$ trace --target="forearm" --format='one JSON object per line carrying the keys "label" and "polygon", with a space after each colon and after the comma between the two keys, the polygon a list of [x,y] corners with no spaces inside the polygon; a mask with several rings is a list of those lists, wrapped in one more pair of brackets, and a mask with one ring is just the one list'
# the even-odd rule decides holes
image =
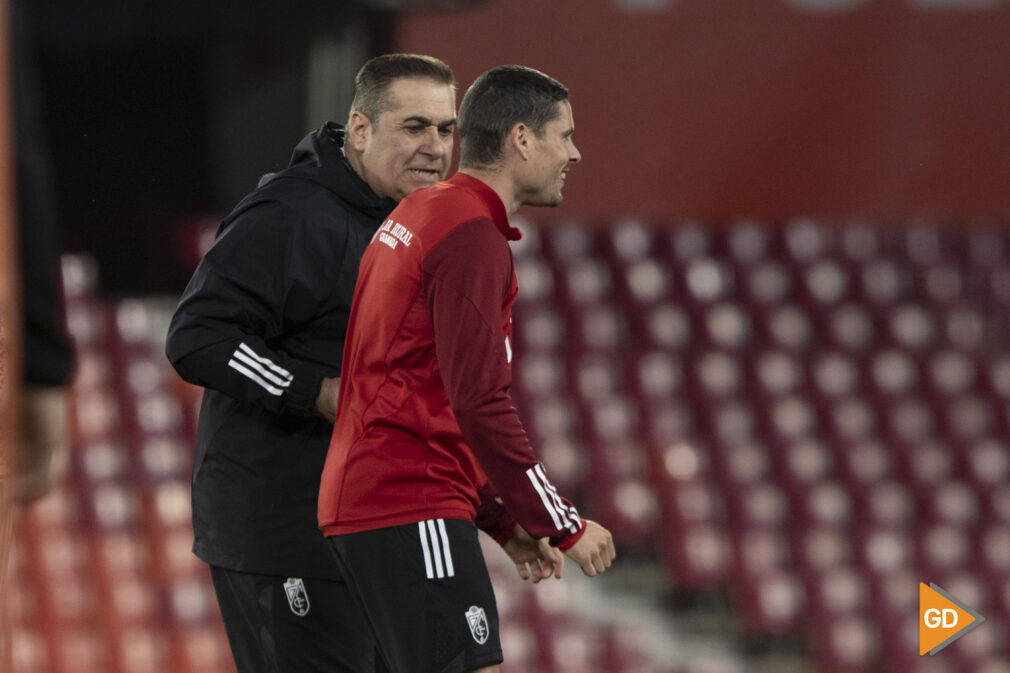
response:
{"label": "forearm", "polygon": [[505,512],[534,538],[548,537],[553,544],[567,547],[572,543],[567,538],[578,535],[582,528],[582,520],[574,506],[560,494],[550,482],[543,465],[538,461],[530,445],[510,399],[502,393],[489,399],[487,403],[471,411],[463,410],[456,414],[464,437],[489,477],[493,489]]}
{"label": "forearm", "polygon": [[322,379],[330,372],[321,365],[290,357],[286,353],[267,347],[261,338],[250,335],[221,337],[220,333],[194,328],[169,334],[176,339],[209,344],[190,350],[181,356],[172,349],[174,341],[170,338],[167,350],[170,361],[182,378],[194,384],[222,392],[236,399],[275,414],[289,414],[308,415],[314,413]]}

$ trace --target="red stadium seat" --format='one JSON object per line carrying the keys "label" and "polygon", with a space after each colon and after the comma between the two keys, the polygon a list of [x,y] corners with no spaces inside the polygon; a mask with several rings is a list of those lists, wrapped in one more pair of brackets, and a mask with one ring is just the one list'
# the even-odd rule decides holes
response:
{"label": "red stadium seat", "polygon": [[691,320],[684,309],[672,303],[662,303],[648,310],[644,320],[646,333],[645,338],[645,343],[652,347],[664,349],[670,352],[674,352],[688,345],[692,335]]}
{"label": "red stadium seat", "polygon": [[754,577],[745,584],[736,587],[741,613],[741,621],[744,628],[763,633],[778,633],[792,631],[798,628],[806,607],[807,598],[802,583],[797,576],[783,570],[774,570]]}
{"label": "red stadium seat", "polygon": [[522,256],[516,255],[515,264],[519,293],[517,297],[517,303],[521,306],[525,304],[554,300],[555,292],[555,282],[553,269],[548,262],[539,257],[528,254]]}
{"label": "red stadium seat", "polygon": [[873,600],[870,583],[867,577],[855,567],[844,565],[835,565],[813,576],[809,584],[808,593],[811,609],[819,621],[829,623],[845,615],[868,610]]}
{"label": "red stadium seat", "polygon": [[841,526],[818,525],[806,529],[801,535],[794,536],[793,543],[796,548],[794,555],[801,567],[801,572],[807,577],[818,577],[835,567],[851,567],[854,555],[846,528]]}
{"label": "red stadium seat", "polygon": [[885,645],[883,636],[874,626],[865,612],[859,610],[836,616],[815,628],[811,629],[811,639],[814,645],[816,659],[827,670],[844,671],[848,673],[868,673],[879,670],[883,649]]}
{"label": "red stadium seat", "polygon": [[625,269],[623,281],[627,287],[627,294],[632,301],[645,305],[653,305],[668,298],[671,294],[673,281],[667,269],[658,260],[651,258],[643,258],[629,262]]}

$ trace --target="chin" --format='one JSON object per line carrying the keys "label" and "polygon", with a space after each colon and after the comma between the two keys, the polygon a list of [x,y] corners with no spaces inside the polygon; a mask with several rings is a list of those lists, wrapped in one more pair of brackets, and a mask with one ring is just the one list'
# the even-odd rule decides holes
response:
{"label": "chin", "polygon": [[563,196],[561,192],[543,194],[538,200],[537,205],[543,207],[555,207],[561,204],[563,200]]}

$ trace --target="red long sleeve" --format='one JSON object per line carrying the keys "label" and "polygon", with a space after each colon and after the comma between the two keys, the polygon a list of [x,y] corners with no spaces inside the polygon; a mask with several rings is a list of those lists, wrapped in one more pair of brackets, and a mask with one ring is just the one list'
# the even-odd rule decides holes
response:
{"label": "red long sleeve", "polygon": [[506,241],[489,218],[474,220],[456,228],[424,257],[424,289],[433,323],[437,357],[443,385],[463,436],[513,517],[534,537],[560,538],[578,532],[582,523],[574,507],[558,495],[534,453],[509,394],[511,383],[511,330],[510,309],[516,290],[512,257]]}

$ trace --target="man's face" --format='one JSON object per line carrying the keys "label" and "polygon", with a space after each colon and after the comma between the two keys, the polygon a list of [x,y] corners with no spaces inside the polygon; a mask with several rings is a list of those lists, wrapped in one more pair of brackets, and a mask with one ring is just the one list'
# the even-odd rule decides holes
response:
{"label": "man's face", "polygon": [[456,116],[454,89],[447,85],[425,77],[394,80],[389,90],[390,108],[380,114],[374,124],[358,112],[353,112],[349,126],[349,139],[360,153],[360,175],[379,196],[392,198],[399,201],[414,190],[432,185],[447,177],[452,154]]}
{"label": "man's face", "polygon": [[566,175],[572,165],[582,158],[573,141],[574,125],[571,104],[567,101],[560,101],[558,105],[559,115],[544,126],[542,137],[532,136],[526,185],[526,193],[523,203],[535,206],[558,206],[563,200],[562,191]]}

